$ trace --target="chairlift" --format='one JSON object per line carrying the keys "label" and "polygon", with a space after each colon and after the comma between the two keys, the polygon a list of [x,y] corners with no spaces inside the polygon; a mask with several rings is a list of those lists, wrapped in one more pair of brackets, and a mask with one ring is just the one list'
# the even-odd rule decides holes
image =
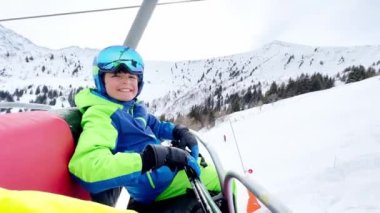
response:
{"label": "chairlift", "polygon": [[[43,139],[39,138],[33,138],[33,136],[41,136],[41,125],[45,123],[48,128],[44,131],[62,132],[69,142],[64,143],[75,143],[78,138],[81,131],[81,113],[75,107],[59,109],[53,109],[50,105],[19,103],[10,103],[0,102],[0,108],[23,108],[39,111],[33,112],[27,112],[11,113],[0,116],[0,135],[2,148],[0,152],[0,170],[2,174],[6,174],[11,170],[22,170],[17,172],[27,172],[27,166],[21,165],[9,167],[9,161],[4,161],[4,159],[17,159],[23,157],[19,150],[25,149],[26,143],[33,143],[40,144]],[[233,170],[225,170],[221,162],[220,157],[210,144],[203,139],[197,132],[191,131],[202,145],[206,148],[216,168],[221,185],[222,195],[228,202],[229,213],[237,212],[233,197],[233,193],[231,189],[232,181],[237,180],[252,193],[272,212],[291,212],[288,208],[272,195],[268,192],[262,186],[245,175]],[[155,8],[158,4],[158,0],[144,0],[141,5],[127,36],[123,44],[136,49],[141,38]],[[205,188],[200,179],[188,172],[189,179],[198,198],[201,203],[204,212],[220,212],[214,201],[218,197],[212,197]],[[54,193],[66,195],[82,199],[89,199],[88,195],[77,187],[71,187],[69,192],[66,190],[56,190],[56,186],[46,186],[55,182],[49,178],[50,172],[46,172],[40,175],[46,180],[45,184],[40,182],[32,186],[32,189],[46,191]],[[0,179],[0,186],[7,186],[12,189],[31,189],[29,178],[33,174],[25,174],[22,179],[10,180],[14,178],[2,176]],[[50,157],[47,150],[39,146],[27,151],[36,153],[36,156],[46,156],[46,163],[49,163]],[[46,140],[51,140],[61,135],[52,135],[48,132],[45,132],[48,136]],[[68,170],[65,174],[61,174],[65,179],[68,185],[73,184],[67,179],[68,175]],[[13,136],[8,132],[22,135],[19,137]],[[64,129],[69,129],[72,136],[67,136],[67,131]],[[73,151],[74,146],[69,146],[68,151]],[[54,141],[44,141],[47,143],[54,143]],[[8,125],[11,122],[18,125]],[[34,162],[34,159],[28,159],[28,161]],[[62,126],[62,121],[67,124]],[[19,141],[13,141],[14,137]]]}

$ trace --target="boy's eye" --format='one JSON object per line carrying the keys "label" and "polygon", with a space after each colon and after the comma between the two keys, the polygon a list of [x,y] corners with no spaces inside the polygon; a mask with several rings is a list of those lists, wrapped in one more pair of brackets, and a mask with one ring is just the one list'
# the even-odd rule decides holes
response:
{"label": "boy's eye", "polygon": [[121,76],[116,73],[113,73],[111,77],[119,77]]}
{"label": "boy's eye", "polygon": [[129,75],[131,74],[127,75],[123,75],[118,73],[114,73],[110,76],[113,78],[124,78],[133,79],[137,79],[137,76],[135,75]]}

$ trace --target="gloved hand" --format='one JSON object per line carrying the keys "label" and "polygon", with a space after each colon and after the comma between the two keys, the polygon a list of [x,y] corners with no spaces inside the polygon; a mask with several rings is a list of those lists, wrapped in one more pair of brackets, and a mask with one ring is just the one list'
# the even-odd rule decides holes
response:
{"label": "gloved hand", "polygon": [[198,145],[197,140],[193,134],[192,135],[188,128],[182,125],[176,125],[173,131],[173,138],[175,139],[172,143],[174,147],[177,147],[184,150],[187,146],[191,151],[191,155],[197,160],[199,153],[199,149]]}
{"label": "gloved hand", "polygon": [[143,165],[142,168],[142,172],[145,172],[151,169],[157,168],[163,165],[167,165],[170,169],[174,170],[178,169],[182,169],[186,166],[189,166],[196,174],[198,177],[200,174],[200,168],[196,161],[188,152],[175,147],[169,147],[161,145],[153,144],[148,144],[144,149],[141,155]]}

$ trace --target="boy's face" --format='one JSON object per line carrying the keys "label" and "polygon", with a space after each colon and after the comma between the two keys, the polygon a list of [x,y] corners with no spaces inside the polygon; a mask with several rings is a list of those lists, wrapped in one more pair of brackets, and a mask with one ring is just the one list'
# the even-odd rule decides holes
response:
{"label": "boy's face", "polygon": [[104,79],[106,92],[111,97],[120,101],[129,101],[136,97],[138,90],[138,79],[137,75],[135,75],[128,73],[120,72],[116,72],[118,73],[105,73]]}

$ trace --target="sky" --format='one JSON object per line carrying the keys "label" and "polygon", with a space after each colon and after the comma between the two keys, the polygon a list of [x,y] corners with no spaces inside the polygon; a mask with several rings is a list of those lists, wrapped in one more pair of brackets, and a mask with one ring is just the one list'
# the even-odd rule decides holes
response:
{"label": "sky", "polygon": [[[147,60],[177,60],[200,59],[229,55],[253,50],[274,40],[279,40],[308,45],[329,46],[380,45],[379,13],[380,1],[374,0],[275,0],[207,0],[195,2],[158,6],[155,10],[137,49]],[[123,43],[136,14],[139,9],[129,9],[116,11],[15,21],[7,22],[0,22],[4,26],[13,30],[29,39],[37,45],[55,49],[71,46],[75,46],[100,49],[106,46]],[[38,0],[12,0],[1,6],[0,11],[0,19],[47,14],[128,6],[138,5],[143,1],[137,0],[70,0],[60,1]],[[168,2],[162,0],[158,2]]]}
{"label": "sky", "polygon": [[[380,75],[363,81],[342,85],[326,90],[306,94],[242,111],[229,115],[218,121],[215,127],[199,131],[199,135],[217,152],[225,170],[233,170],[260,185],[294,213],[303,212],[313,213],[326,212],[369,213],[380,211],[380,151],[380,115],[378,111],[380,104],[378,93],[380,89]],[[247,194],[240,185],[237,197],[240,212],[244,212],[247,204]],[[116,207],[123,208],[127,199],[128,195],[124,191]],[[263,207],[257,212],[270,212]],[[206,155],[204,149],[200,149],[202,154]],[[250,168],[253,172],[247,173]]]}

